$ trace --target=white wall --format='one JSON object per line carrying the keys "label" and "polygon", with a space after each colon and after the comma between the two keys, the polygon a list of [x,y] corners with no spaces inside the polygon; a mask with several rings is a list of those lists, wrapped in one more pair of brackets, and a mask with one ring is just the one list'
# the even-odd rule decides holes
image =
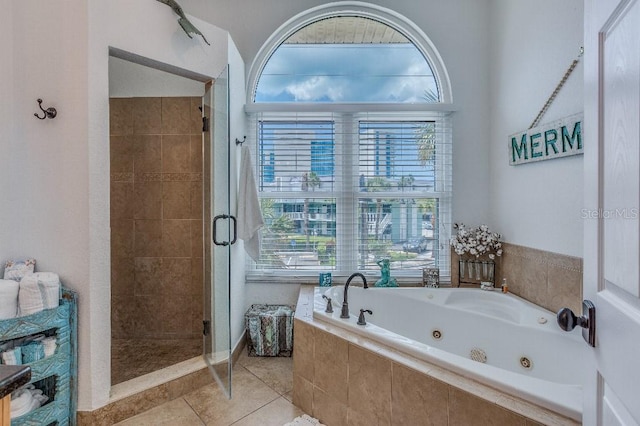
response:
{"label": "white wall", "polygon": [[[489,97],[489,15],[488,0],[454,0],[445,2],[436,0],[376,0],[369,2],[390,9],[406,17],[418,26],[431,40],[440,54],[448,70],[455,104],[458,109],[453,118],[454,128],[454,183],[453,220],[472,223],[488,222],[489,217],[489,123],[490,109],[486,107]],[[331,2],[318,0],[248,0],[240,2],[204,2],[200,0],[182,0],[181,5],[191,13],[228,30],[236,43],[246,64],[251,64],[259,50],[269,37],[283,24],[294,16],[310,8]],[[277,293],[281,304],[295,299],[299,286],[284,284],[266,291],[258,284],[247,284],[246,289],[246,307],[252,303],[263,303],[267,300],[277,302],[272,295]]]}
{"label": "white wall", "polygon": [[202,97],[205,91],[203,82],[187,78],[115,57],[109,57],[109,97]]}
{"label": "white wall", "polygon": [[[491,212],[490,225],[503,235],[508,242],[569,255],[582,256],[582,231],[581,210],[583,206],[582,186],[583,156],[577,156],[515,166],[508,166],[508,135],[527,129],[572,62],[577,56],[583,40],[583,0],[543,0],[535,1],[491,0],[491,101],[488,108],[491,112],[490,187]],[[583,68],[580,62],[542,120],[542,124],[583,111]]]}
{"label": "white wall", "polygon": [[[86,1],[44,2],[36,0],[12,2],[8,13],[3,7],[3,17],[13,22],[13,37],[1,37],[0,46],[14,52],[7,66],[11,67],[11,79],[0,84],[10,86],[11,96],[1,99],[4,119],[12,124],[8,155],[0,155],[0,170],[10,175],[2,181],[3,193],[9,192],[2,208],[2,242],[0,260],[16,257],[32,256],[37,259],[36,270],[54,271],[60,274],[63,285],[80,292],[81,333],[86,336],[90,335],[87,322],[90,259],[89,254],[88,153],[87,68],[88,23]],[[43,98],[45,107],[55,106],[59,115],[53,120],[37,120],[33,115],[37,110],[36,98]],[[82,341],[80,368],[86,370],[80,378],[89,384],[91,361],[86,357],[87,347]],[[92,390],[86,386],[80,389],[90,395]],[[3,75],[6,69],[3,59]]]}
{"label": "white wall", "polygon": [[[45,3],[34,0],[11,2],[8,18],[3,8],[3,18],[13,21],[13,33],[1,43],[14,53],[7,64],[3,63],[3,74],[8,71],[10,80],[2,83],[10,93],[8,99],[2,98],[3,121],[9,122],[12,129],[9,139],[2,138],[9,144],[10,153],[0,156],[0,169],[9,173],[7,180],[3,180],[3,191],[9,191],[8,200],[2,207],[4,248],[0,255],[4,259],[11,257],[32,256],[37,260],[37,270],[59,271],[64,283],[73,286],[69,281],[70,277],[77,277],[79,281],[87,281],[88,245],[86,238],[88,231],[88,205],[74,195],[87,191],[86,135],[87,121],[86,102],[83,108],[79,108],[86,85],[86,55],[87,35],[86,8],[82,2]],[[53,120],[38,120],[32,115],[39,111],[36,98],[42,98],[44,107],[55,106],[59,116]],[[36,17],[49,17],[58,15],[66,18],[41,20]],[[56,49],[55,45],[65,45],[65,50]],[[67,22],[77,22],[71,27]]]}
{"label": "white wall", "polygon": [[[230,74],[229,84],[230,96],[229,100],[230,120],[230,176],[235,177],[230,183],[230,196],[231,214],[237,217],[237,186],[239,174],[239,168],[241,157],[241,147],[235,144],[236,139],[242,140],[246,133],[246,121],[244,111],[244,107],[246,95],[245,88],[245,66],[241,56],[233,40],[229,36],[228,41],[229,70]],[[233,245],[231,249],[232,267],[231,272],[230,305],[231,325],[231,342],[234,347],[239,341],[244,330],[245,295],[244,278],[245,254],[241,239],[238,243]]]}
{"label": "white wall", "polygon": [[11,208],[13,200],[19,195],[12,190],[13,182],[16,178],[12,177],[14,163],[16,159],[12,154],[13,148],[15,144],[13,118],[12,112],[13,106],[13,57],[14,53],[13,44],[13,0],[2,0],[2,11],[0,15],[0,56],[2,60],[0,64],[0,159],[8,159],[1,162],[0,173],[0,198],[3,202],[0,208],[0,263],[3,256],[8,255],[11,248],[9,240],[11,229],[9,222]]}

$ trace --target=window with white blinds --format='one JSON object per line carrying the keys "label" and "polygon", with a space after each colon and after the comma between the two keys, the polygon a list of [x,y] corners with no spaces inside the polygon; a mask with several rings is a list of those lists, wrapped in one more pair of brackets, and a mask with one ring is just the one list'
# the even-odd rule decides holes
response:
{"label": "window with white blinds", "polygon": [[389,259],[394,278],[416,282],[426,267],[438,267],[443,282],[449,278],[449,242],[451,229],[452,159],[450,108],[452,100],[450,82],[438,52],[422,31],[407,19],[387,9],[363,3],[356,5],[337,2],[324,7],[312,8],[287,22],[270,37],[256,57],[249,73],[248,100],[245,109],[249,118],[248,143],[252,148],[262,213],[266,223],[261,230],[261,255],[257,262],[249,261],[248,279],[283,281],[330,271],[336,276],[347,276],[357,271],[377,277],[380,272],[379,260]]}
{"label": "window with white blinds", "polygon": [[320,112],[312,113],[251,113],[251,140],[255,162],[257,183],[265,225],[262,229],[261,257],[253,265],[250,274],[315,275],[321,270],[347,276],[356,271],[378,273],[380,259],[389,259],[395,277],[419,277],[425,267],[439,267],[444,278],[449,275],[449,240],[451,209],[451,129],[448,114],[435,112],[387,113]]}

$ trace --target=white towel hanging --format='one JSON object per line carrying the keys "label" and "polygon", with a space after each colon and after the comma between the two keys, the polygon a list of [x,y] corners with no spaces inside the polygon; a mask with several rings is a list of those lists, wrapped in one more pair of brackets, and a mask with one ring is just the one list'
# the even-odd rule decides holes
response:
{"label": "white towel hanging", "polygon": [[252,167],[250,150],[248,146],[243,146],[241,152],[241,160],[237,211],[238,217],[238,237],[244,241],[245,250],[253,259],[257,261],[260,255],[260,242],[259,229],[264,225],[264,221],[261,212],[256,184]]}

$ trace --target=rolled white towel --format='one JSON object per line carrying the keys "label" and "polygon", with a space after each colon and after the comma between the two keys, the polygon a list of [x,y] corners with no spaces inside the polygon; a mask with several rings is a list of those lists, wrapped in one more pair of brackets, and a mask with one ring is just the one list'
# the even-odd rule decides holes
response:
{"label": "rolled white towel", "polygon": [[39,272],[30,274],[24,276],[20,282],[20,287],[18,299],[19,305],[19,314],[22,316],[34,314],[44,309],[51,309],[59,306],[60,283],[58,275],[54,273],[46,272]]}
{"label": "rolled white towel", "polygon": [[22,354],[21,347],[14,347],[16,348],[6,350],[1,353],[2,363],[6,365],[22,365]]}
{"label": "rolled white towel", "polygon": [[53,337],[48,337],[44,339],[43,338],[43,342],[45,353],[45,357],[51,356],[54,355],[57,347],[57,338],[52,336]]}
{"label": "rolled white towel", "polygon": [[33,274],[37,276],[39,286],[44,289],[44,294],[43,301],[44,309],[52,309],[59,306],[60,292],[60,280],[58,274],[51,272],[37,272]]}
{"label": "rolled white towel", "polygon": [[39,407],[46,402],[49,398],[43,394],[42,390],[35,388],[33,384],[29,384],[15,391],[11,395],[12,400],[10,410],[11,414],[11,418],[15,418],[24,415],[33,410]]}
{"label": "rolled white towel", "polygon": [[0,320],[15,318],[18,313],[18,304],[19,282],[12,280],[8,280],[0,279]]}
{"label": "rolled white towel", "polygon": [[38,284],[38,280],[36,274],[28,274],[23,277],[20,282],[18,302],[19,302],[19,315],[22,316],[30,315],[41,311],[44,309],[44,305],[42,292]]}
{"label": "rolled white towel", "polygon": [[[43,334],[38,334],[40,335],[35,335],[31,336],[32,340],[41,342],[43,344],[44,348],[45,357],[47,357],[55,354],[55,351],[57,347],[57,336],[47,336]],[[1,345],[0,348],[1,351]]]}
{"label": "rolled white towel", "polygon": [[44,394],[42,390],[36,388],[30,390],[31,394],[33,398],[37,403],[37,405],[33,408],[37,408],[46,402],[49,398],[48,396]]}
{"label": "rolled white towel", "polygon": [[33,398],[31,393],[29,390],[21,388],[13,392],[11,396],[11,401],[10,408],[11,418],[15,418],[23,415],[27,413],[31,410],[31,406],[33,402]]}

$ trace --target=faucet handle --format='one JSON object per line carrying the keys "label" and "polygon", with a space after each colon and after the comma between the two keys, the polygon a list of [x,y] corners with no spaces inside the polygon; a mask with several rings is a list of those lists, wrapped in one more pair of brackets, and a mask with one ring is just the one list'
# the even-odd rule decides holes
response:
{"label": "faucet handle", "polygon": [[364,309],[360,309],[359,320],[358,318],[357,324],[360,325],[366,325],[365,315],[364,314],[365,312],[371,315],[373,314],[372,310]]}
{"label": "faucet handle", "polygon": [[327,300],[327,305],[325,311],[327,313],[333,313],[332,303],[332,299],[326,296],[327,295],[322,295],[322,298],[326,300]]}

